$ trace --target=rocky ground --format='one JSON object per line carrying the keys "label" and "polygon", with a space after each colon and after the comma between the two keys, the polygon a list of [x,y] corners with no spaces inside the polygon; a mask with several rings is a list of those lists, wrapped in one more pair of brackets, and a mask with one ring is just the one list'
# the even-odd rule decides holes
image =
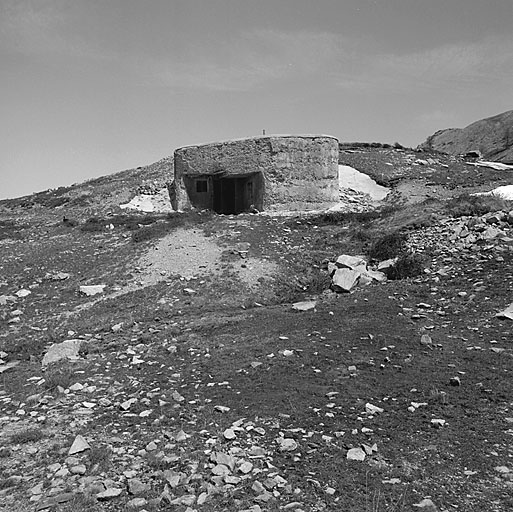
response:
{"label": "rocky ground", "polygon": [[[383,212],[285,218],[253,215],[230,217],[201,214],[179,217],[103,217],[88,223],[81,208],[5,206],[0,218],[0,506],[5,510],[97,511],[101,510],[254,511],[505,511],[513,508],[512,321],[508,311],[513,274],[513,222],[509,204],[483,200],[489,212],[473,210],[468,202],[435,202]],[[423,258],[423,273],[406,279],[356,284],[348,294],[331,291],[329,271],[339,255],[366,255],[375,238],[399,231],[406,235],[409,252]],[[54,362],[66,351],[70,358]]]}
{"label": "rocky ground", "polygon": [[378,183],[392,189],[387,199],[388,204],[410,204],[417,203],[430,199],[437,199],[448,198],[464,193],[472,193],[488,191],[500,186],[511,184],[512,178],[511,171],[503,171],[478,165],[480,160],[448,155],[441,153],[419,152],[406,149],[353,147],[341,149],[339,157],[340,164],[351,166],[370,176]]}

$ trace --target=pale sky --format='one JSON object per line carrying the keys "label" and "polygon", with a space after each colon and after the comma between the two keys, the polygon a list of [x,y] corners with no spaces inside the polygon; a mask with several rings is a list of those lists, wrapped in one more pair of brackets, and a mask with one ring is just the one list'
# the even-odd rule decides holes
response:
{"label": "pale sky", "polygon": [[513,0],[0,0],[0,198],[13,197],[77,182],[150,163],[172,154],[176,147],[198,143],[266,134],[330,134],[342,141],[398,142],[414,147],[439,128],[458,127],[513,108]]}

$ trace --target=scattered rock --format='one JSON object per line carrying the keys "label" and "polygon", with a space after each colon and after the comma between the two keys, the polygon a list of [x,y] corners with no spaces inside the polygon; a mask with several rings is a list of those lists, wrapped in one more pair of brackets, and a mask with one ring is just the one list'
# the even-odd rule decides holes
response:
{"label": "scattered rock", "polygon": [[513,320],[513,304],[512,302],[506,309],[501,312],[496,314],[496,317],[499,318],[504,319],[508,319]]}
{"label": "scattered rock", "polygon": [[149,503],[148,502],[145,498],[134,498],[130,500],[129,500],[126,505],[128,509],[137,509],[145,506]]}
{"label": "scattered rock", "polygon": [[129,493],[136,496],[144,493],[150,490],[151,489],[151,485],[146,483],[144,483],[140,480],[136,478],[132,478],[134,479],[130,479],[128,483],[128,487]]}
{"label": "scattered rock", "polygon": [[123,326],[123,322],[116,324],[111,327],[112,332],[116,333],[121,331]]}
{"label": "scattered rock", "polygon": [[344,255],[340,255],[335,262],[335,265],[339,268],[347,268],[347,269],[363,271],[367,270],[367,261],[363,257],[359,256]]}
{"label": "scattered rock", "polygon": [[46,510],[47,509],[55,506],[72,500],[76,495],[70,491],[69,493],[65,493],[59,494],[48,499],[43,500],[38,503],[36,507],[36,511]]}
{"label": "scattered rock", "polygon": [[279,446],[279,450],[282,452],[294,451],[297,450],[298,446],[297,442],[293,439],[289,438],[284,438],[280,437],[276,439],[276,441]]}
{"label": "scattered rock", "polygon": [[240,465],[238,469],[241,473],[246,474],[250,473],[251,472],[253,468],[253,464],[247,460]]}
{"label": "scattered rock", "polygon": [[307,311],[313,309],[315,309],[316,305],[316,301],[304,301],[300,302],[297,302],[292,305],[292,309],[299,311]]}
{"label": "scattered rock", "polygon": [[352,448],[348,450],[346,457],[349,460],[362,461],[365,459],[366,455],[365,451],[362,448],[358,447],[356,448]]}
{"label": "scattered rock", "polygon": [[365,408],[367,413],[370,414],[379,414],[385,411],[381,408],[374,405],[370,403],[366,403]]}
{"label": "scattered rock", "polygon": [[398,260],[398,258],[397,257],[389,259],[385,260],[384,260],[378,263],[377,270],[385,273],[386,274],[392,269],[394,268]]}
{"label": "scattered rock", "polygon": [[82,340],[76,339],[70,339],[72,340],[67,340],[60,343],[52,344],[43,358],[42,363],[43,368],[52,363],[65,359],[75,360],[79,359],[79,351],[82,344]]}
{"label": "scattered rock", "polygon": [[228,440],[232,440],[236,438],[236,434],[233,429],[229,428],[230,429],[226,429],[223,433],[224,438]]}
{"label": "scattered rock", "polygon": [[70,278],[70,274],[65,272],[57,272],[53,273],[46,273],[44,277],[45,280],[56,281],[60,281],[65,280]]}
{"label": "scattered rock", "polygon": [[13,303],[17,302],[17,298],[13,296],[9,295],[0,295],[0,306],[4,306],[8,304],[9,302],[13,302]]}
{"label": "scattered rock", "polygon": [[123,493],[122,489],[113,487],[111,487],[102,492],[101,492],[96,495],[96,498],[101,501],[108,500],[117,497]]}
{"label": "scattered rock", "polygon": [[461,386],[461,381],[459,376],[455,376],[450,379],[450,385],[453,386]]}
{"label": "scattered rock", "polygon": [[420,503],[416,504],[413,504],[413,506],[418,508],[419,509],[423,512],[438,512],[437,508],[431,499],[423,499]]}
{"label": "scattered rock", "polygon": [[15,367],[18,365],[19,365],[20,361],[10,361],[8,362],[0,365],[0,374],[6,372],[6,371]]}
{"label": "scattered rock", "polygon": [[75,466],[72,466],[70,469],[70,473],[72,474],[83,475],[85,474],[87,470],[85,465],[83,464],[79,464]]}
{"label": "scattered rock", "polygon": [[106,286],[107,285],[84,285],[79,287],[81,288],[79,289],[81,293],[87,296],[92,296],[103,293]]}
{"label": "scattered rock", "polygon": [[81,435],[77,435],[73,443],[68,452],[68,455],[72,455],[78,453],[80,453],[88,449],[90,449],[90,445],[88,443]]}
{"label": "scattered rock", "polygon": [[421,337],[420,343],[425,346],[432,349],[433,348],[433,344],[432,340],[430,336],[426,334],[423,334]]}
{"label": "scattered rock", "polygon": [[174,401],[180,403],[185,401],[185,398],[179,393],[175,390],[172,394],[172,397]]}
{"label": "scattered rock", "polygon": [[350,292],[352,288],[358,284],[360,278],[361,272],[347,268],[338,268],[335,272],[332,279],[332,287],[335,291],[340,292]]}

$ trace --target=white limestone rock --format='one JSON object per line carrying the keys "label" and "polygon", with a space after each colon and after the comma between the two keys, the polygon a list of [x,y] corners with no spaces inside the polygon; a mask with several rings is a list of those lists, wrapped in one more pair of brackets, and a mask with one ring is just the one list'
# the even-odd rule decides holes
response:
{"label": "white limestone rock", "polygon": [[80,292],[85,295],[88,296],[92,296],[103,293],[106,286],[107,285],[100,284],[102,285],[86,285],[80,286]]}
{"label": "white limestone rock", "polygon": [[363,270],[367,270],[367,262],[362,256],[340,255],[337,259],[335,263],[338,268],[346,268],[356,270],[356,269]]}
{"label": "white limestone rock", "polygon": [[73,455],[77,453],[80,453],[88,449],[90,449],[90,445],[88,443],[81,435],[77,435],[73,443],[68,452],[68,455]]}
{"label": "white limestone rock", "polygon": [[335,291],[340,292],[349,292],[352,288],[358,284],[360,278],[361,272],[347,268],[339,268],[334,274],[332,280],[332,286]]}
{"label": "white limestone rock", "polygon": [[64,359],[75,360],[79,359],[79,351],[83,340],[77,339],[69,339],[71,340],[66,340],[60,343],[52,344],[43,358],[42,363],[43,368],[52,363],[54,363]]}

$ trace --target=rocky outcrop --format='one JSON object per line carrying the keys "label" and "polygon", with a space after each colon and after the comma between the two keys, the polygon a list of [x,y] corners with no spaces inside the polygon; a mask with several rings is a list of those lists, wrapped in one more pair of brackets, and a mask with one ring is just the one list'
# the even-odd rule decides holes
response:
{"label": "rocky outcrop", "polygon": [[464,128],[455,128],[440,130],[429,137],[416,149],[423,150],[433,150],[452,155],[463,155],[473,152],[482,155],[482,159],[506,163],[513,163],[513,110],[498,115],[477,121]]}

